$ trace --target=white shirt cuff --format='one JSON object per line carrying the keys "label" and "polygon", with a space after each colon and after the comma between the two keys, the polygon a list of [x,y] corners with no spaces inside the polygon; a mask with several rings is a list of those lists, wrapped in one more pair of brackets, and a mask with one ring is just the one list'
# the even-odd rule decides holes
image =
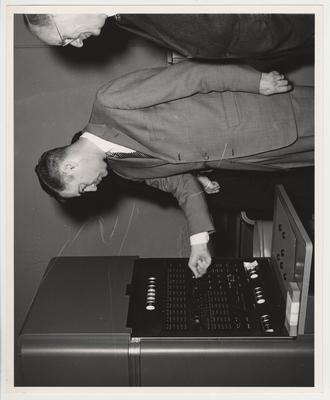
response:
{"label": "white shirt cuff", "polygon": [[202,232],[190,236],[190,244],[193,245],[200,244],[204,244],[208,243],[209,239],[209,235],[208,232]]}

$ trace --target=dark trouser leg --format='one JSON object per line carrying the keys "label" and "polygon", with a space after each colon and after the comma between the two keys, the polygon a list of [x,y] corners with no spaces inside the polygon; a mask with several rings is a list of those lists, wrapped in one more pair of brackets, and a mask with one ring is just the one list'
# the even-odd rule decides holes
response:
{"label": "dark trouser leg", "polygon": [[224,171],[218,170],[208,174],[210,178],[218,181],[221,187],[219,194],[208,195],[207,199],[211,209],[218,209],[224,212],[227,210],[246,211],[252,219],[272,219],[274,200],[274,189],[276,184],[283,184],[299,214],[309,215],[313,212],[314,206],[314,167],[307,168],[299,168],[281,172],[265,173],[241,171]]}

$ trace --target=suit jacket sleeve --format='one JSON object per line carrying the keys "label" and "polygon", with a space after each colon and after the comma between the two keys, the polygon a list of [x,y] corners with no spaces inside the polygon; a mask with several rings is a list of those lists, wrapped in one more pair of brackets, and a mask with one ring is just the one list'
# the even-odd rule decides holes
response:
{"label": "suit jacket sleeve", "polygon": [[173,194],[176,198],[186,217],[188,222],[190,233],[191,235],[202,232],[214,232],[214,227],[208,209],[203,190],[194,176],[190,174],[184,174],[161,178],[156,178],[146,179],[145,181],[148,185]]}
{"label": "suit jacket sleeve", "polygon": [[214,91],[237,91],[253,93],[259,93],[259,86],[261,73],[249,66],[241,65],[224,65],[203,63],[194,61],[184,61],[172,66],[146,69],[134,72],[112,81],[100,88],[97,95],[98,98],[105,107],[121,109],[137,109],[151,106],[175,100],[193,95],[199,93],[208,93]]}

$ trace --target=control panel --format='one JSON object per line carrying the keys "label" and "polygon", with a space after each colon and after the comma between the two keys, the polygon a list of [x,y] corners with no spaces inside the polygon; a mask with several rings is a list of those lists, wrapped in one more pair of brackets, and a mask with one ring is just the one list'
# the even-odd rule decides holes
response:
{"label": "control panel", "polygon": [[132,330],[132,337],[174,337],[203,337],[207,336],[226,337],[258,337],[289,336],[284,328],[285,310],[285,304],[269,259],[265,258],[247,260],[239,259],[215,259],[205,275],[200,278],[195,278],[188,266],[188,259],[137,259],[134,268],[132,282],[128,287],[127,293],[130,297],[127,324]]}

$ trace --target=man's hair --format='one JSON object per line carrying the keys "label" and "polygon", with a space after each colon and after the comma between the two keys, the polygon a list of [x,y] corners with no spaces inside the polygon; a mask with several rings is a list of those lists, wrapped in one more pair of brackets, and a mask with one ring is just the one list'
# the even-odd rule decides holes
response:
{"label": "man's hair", "polygon": [[53,22],[50,16],[50,14],[24,14],[24,21],[27,27],[31,25],[35,26],[36,27],[51,27]]}
{"label": "man's hair", "polygon": [[67,150],[68,146],[64,146],[47,151],[43,153],[38,162],[35,168],[37,174],[42,187],[45,191],[53,196],[57,197],[59,196],[59,192],[65,189],[66,181],[64,176],[60,171],[60,165],[64,160],[67,154]]}

